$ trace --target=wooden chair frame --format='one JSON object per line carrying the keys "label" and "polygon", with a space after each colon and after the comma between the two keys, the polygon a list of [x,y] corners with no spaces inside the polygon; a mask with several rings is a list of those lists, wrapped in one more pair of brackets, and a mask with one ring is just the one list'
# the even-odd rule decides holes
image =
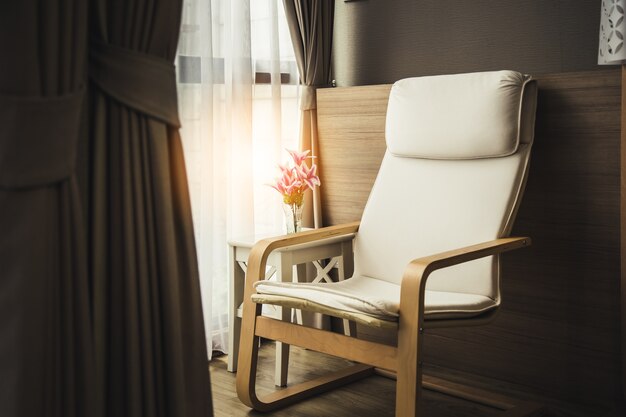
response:
{"label": "wooden chair frame", "polygon": [[[316,241],[321,239],[358,232],[359,221],[300,233],[261,240],[253,248],[250,254],[245,287],[238,370],[236,380],[237,393],[243,403],[258,411],[270,411],[373,374],[375,368],[395,372],[397,376],[396,401],[396,417],[417,417],[422,395],[422,339],[425,325],[433,324],[444,327],[458,325],[462,322],[466,325],[473,321],[484,322],[484,318],[478,317],[474,319],[424,321],[424,301],[427,278],[436,270],[484,257],[528,246],[532,243],[528,237],[502,238],[413,260],[406,267],[401,283],[398,334],[398,347],[358,339],[339,334],[272,319],[261,316],[261,306],[250,299],[255,292],[254,283],[264,278],[264,273],[268,256],[273,250],[283,247]],[[256,381],[258,354],[258,336],[344,358],[359,363],[327,375],[259,397],[256,392]]]}

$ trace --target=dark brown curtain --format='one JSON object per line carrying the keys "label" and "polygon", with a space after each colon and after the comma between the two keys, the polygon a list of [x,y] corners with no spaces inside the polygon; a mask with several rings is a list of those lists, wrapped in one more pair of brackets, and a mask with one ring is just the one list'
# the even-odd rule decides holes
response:
{"label": "dark brown curtain", "polygon": [[96,406],[92,393],[93,365],[84,228],[74,171],[86,77],[87,8],[82,0],[2,1],[0,10],[0,416],[5,417],[91,417]]}
{"label": "dark brown curtain", "polygon": [[93,286],[96,362],[103,395],[101,415],[120,417],[199,417],[212,415],[208,364],[199,290],[198,272],[187,181],[178,127],[175,77],[173,64],[178,39],[182,1],[162,0],[92,0],[90,12],[90,83],[89,216],[89,265]]}
{"label": "dark brown curtain", "polygon": [[[316,87],[329,87],[331,83],[331,58],[333,31],[334,10],[335,4],[334,0],[283,0],[285,10],[302,84],[304,85],[300,107],[302,107],[300,149],[305,150],[311,150],[311,155],[319,157],[317,135]],[[305,200],[306,204],[303,215],[303,226],[322,227],[321,205],[319,190],[317,188]]]}

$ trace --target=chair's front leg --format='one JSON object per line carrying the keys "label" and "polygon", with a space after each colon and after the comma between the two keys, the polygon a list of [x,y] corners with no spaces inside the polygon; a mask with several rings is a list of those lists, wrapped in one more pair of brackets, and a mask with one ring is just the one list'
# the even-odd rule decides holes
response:
{"label": "chair's front leg", "polygon": [[424,308],[425,285],[427,273],[424,266],[418,263],[410,263],[405,271],[401,287],[400,313],[398,336],[398,356],[396,392],[396,417],[415,417],[420,415],[420,407],[422,395],[422,356]]}
{"label": "chair's front leg", "polygon": [[[279,387],[285,387],[287,384],[290,348],[288,344],[277,341],[276,340],[275,345],[276,352],[275,353],[275,385]],[[293,264],[291,254],[292,253],[288,252],[280,255],[279,267],[277,269],[277,279],[284,282],[291,282],[293,278]],[[278,307],[280,314],[280,318],[284,321],[291,322],[291,308],[285,307]]]}
{"label": "chair's front leg", "polygon": [[[258,351],[259,347],[258,338],[255,334],[256,319],[261,313],[262,306],[251,301],[251,296],[255,291],[253,286],[261,277],[261,271],[264,274],[267,261],[267,255],[262,248],[255,248],[252,251],[248,265],[248,272],[245,284],[243,308],[237,376],[236,377],[236,386],[238,396],[243,403],[252,408],[258,409],[262,409],[263,405],[259,400],[256,394],[256,376],[258,360]],[[260,251],[262,255],[255,254],[254,251]],[[251,256],[254,254],[258,256]]]}

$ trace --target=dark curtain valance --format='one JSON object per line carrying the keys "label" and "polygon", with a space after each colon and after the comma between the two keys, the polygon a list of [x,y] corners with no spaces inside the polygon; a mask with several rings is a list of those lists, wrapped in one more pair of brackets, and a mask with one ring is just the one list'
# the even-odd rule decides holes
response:
{"label": "dark curtain valance", "polygon": [[4,138],[0,143],[0,188],[10,189],[26,187],[43,186],[67,179],[74,171],[80,122],[80,115],[84,92],[81,88],[76,93],[53,97],[0,95],[0,138]]}
{"label": "dark curtain valance", "polygon": [[175,68],[172,62],[159,57],[114,45],[97,42],[92,42],[89,49],[89,77],[104,93],[127,106],[174,127],[180,127],[178,112],[176,87]]}

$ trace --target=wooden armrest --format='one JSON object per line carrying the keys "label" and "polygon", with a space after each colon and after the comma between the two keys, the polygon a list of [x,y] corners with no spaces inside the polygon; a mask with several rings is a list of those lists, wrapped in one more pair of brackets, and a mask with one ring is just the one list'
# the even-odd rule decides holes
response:
{"label": "wooden armrest", "polygon": [[[261,313],[261,304],[255,304],[251,298],[255,292],[254,283],[265,277],[265,270],[269,254],[274,250],[279,248],[313,242],[319,240],[355,233],[359,230],[360,221],[346,224],[334,226],[261,240],[253,246],[249,255],[245,285],[240,344],[242,348],[239,353],[239,368],[236,385],[239,398],[246,404],[253,408],[269,410],[268,403],[261,401],[257,396],[254,381],[256,377],[256,370],[258,342],[256,333],[256,319]],[[310,386],[309,392],[316,387],[328,386],[330,382],[322,381]],[[299,397],[298,392],[306,393],[307,389],[285,396],[287,400]],[[275,400],[273,404],[280,404],[283,400]],[[278,391],[284,393],[290,389]]]}
{"label": "wooden armrest", "polygon": [[440,253],[416,259],[411,262],[408,266],[416,267],[429,273],[435,270],[477,259],[488,256],[497,254],[531,245],[531,239],[527,237],[509,237],[507,238],[501,238],[486,242]]}
{"label": "wooden armrest", "polygon": [[264,279],[265,273],[265,268],[269,254],[275,250],[284,247],[319,241],[325,239],[349,234],[357,232],[361,222],[354,222],[333,226],[318,229],[264,239],[257,242],[252,248],[248,259],[248,263],[246,281],[246,293],[249,286],[251,288],[256,281]]}
{"label": "wooden armrest", "polygon": [[[409,372],[421,373],[421,363],[415,359],[421,357],[422,343],[420,343],[424,327],[424,302],[426,282],[430,274],[436,270],[480,258],[531,245],[530,237],[514,238],[502,238],[413,260],[406,268],[401,283],[401,293],[399,311],[398,346],[398,364],[408,364]],[[403,388],[405,395],[413,395],[419,387],[409,384]],[[399,368],[399,379],[404,369]]]}
{"label": "wooden armrest", "polygon": [[527,237],[510,237],[506,238],[501,238],[486,242],[440,253],[429,256],[416,259],[410,262],[406,268],[402,278],[400,307],[401,315],[403,306],[415,305],[417,300],[418,313],[419,317],[423,318],[424,299],[426,282],[431,273],[436,270],[459,264],[484,257],[528,246],[531,244],[531,239]]}

